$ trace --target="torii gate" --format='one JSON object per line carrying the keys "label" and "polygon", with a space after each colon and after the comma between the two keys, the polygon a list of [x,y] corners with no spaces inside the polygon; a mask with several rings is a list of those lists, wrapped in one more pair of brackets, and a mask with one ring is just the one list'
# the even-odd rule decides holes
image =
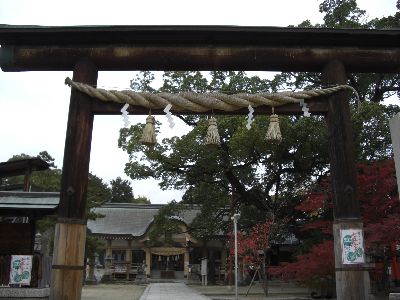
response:
{"label": "torii gate", "polygon": [[[346,84],[346,72],[398,73],[400,65],[400,30],[350,30],[261,27],[195,26],[117,26],[61,27],[16,26],[0,25],[0,65],[3,71],[50,71],[73,70],[73,81],[96,85],[98,71],[109,70],[218,70],[321,72],[323,85]],[[93,120],[94,114],[119,114],[121,105],[101,102],[72,89],[65,146],[60,202],[55,240],[51,299],[81,299],[85,236],[85,206]],[[311,113],[325,115],[328,124],[330,156],[334,198],[334,226],[337,299],[366,299],[366,288],[364,284],[364,264],[347,265],[342,263],[339,230],[348,228],[362,229],[359,204],[356,197],[355,167],[347,92],[340,92],[324,101],[308,102]],[[278,114],[301,114],[300,106],[288,104],[274,109]],[[148,110],[140,107],[130,107],[130,114],[147,114]],[[270,107],[258,107],[255,113],[270,113]],[[160,111],[152,110],[152,114],[164,114]],[[213,110],[218,115],[226,112]]]}

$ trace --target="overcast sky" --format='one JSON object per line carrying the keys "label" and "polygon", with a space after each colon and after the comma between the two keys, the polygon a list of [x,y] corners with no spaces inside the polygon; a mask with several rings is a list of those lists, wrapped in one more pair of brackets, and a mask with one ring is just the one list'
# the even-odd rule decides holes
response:
{"label": "overcast sky", "polygon": [[[250,26],[281,26],[296,25],[307,19],[314,23],[322,23],[322,17],[318,11],[318,6],[321,1],[315,0],[246,0],[207,0],[197,1],[169,0],[156,1],[146,0],[113,1],[71,0],[67,1],[47,0],[0,0],[0,24],[65,26],[80,25],[227,25]],[[8,160],[12,155],[23,153],[35,156],[41,151],[46,150],[56,159],[56,165],[61,168],[62,164],[69,102],[70,89],[63,84],[66,76],[72,77],[72,72],[31,72],[9,73],[0,71],[0,162]],[[95,116],[90,171],[108,182],[118,176],[125,178],[124,165],[128,160],[128,155],[117,147],[118,131],[123,125],[122,116]],[[173,199],[180,200],[182,191],[161,191],[154,180],[131,182],[135,195],[142,195],[150,198],[152,203],[167,203]],[[396,0],[358,0],[359,7],[368,11],[369,18],[391,15],[396,11]],[[99,72],[98,86],[116,89],[125,89],[129,87],[129,82],[134,76],[134,72]],[[184,124],[175,119],[176,126],[174,131],[164,124],[161,129],[162,137],[172,137],[177,131],[185,132]],[[131,123],[145,122],[144,117],[130,116]],[[158,115],[157,119],[165,123],[166,118]]]}

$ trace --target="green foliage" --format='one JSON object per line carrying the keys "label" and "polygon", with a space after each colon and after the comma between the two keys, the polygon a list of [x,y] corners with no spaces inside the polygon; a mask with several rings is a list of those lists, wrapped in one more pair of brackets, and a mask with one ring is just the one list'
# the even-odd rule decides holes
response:
{"label": "green foliage", "polygon": [[200,213],[189,226],[189,232],[193,237],[205,239],[216,234],[225,233],[229,232],[230,228],[229,209],[229,201],[227,191],[219,189],[218,186],[205,182],[199,182],[197,185],[193,183],[182,198],[182,203],[189,205],[202,205]]}
{"label": "green foliage", "polygon": [[97,236],[92,235],[91,231],[88,228],[87,231],[85,245],[85,249],[86,257],[90,260],[88,261],[92,262],[95,260],[95,256],[101,246],[103,246],[103,242],[96,237]]}
{"label": "green foliage", "polygon": [[400,107],[391,105],[387,106],[381,104],[370,102],[363,102],[359,107],[353,110],[352,119],[353,132],[356,156],[358,161],[362,162],[378,160],[389,158],[393,155],[392,148],[389,125],[389,121],[394,115],[400,111]]}
{"label": "green foliage", "polygon": [[203,77],[202,73],[198,71],[192,72],[174,72],[170,71],[163,74],[164,83],[160,90],[161,91],[173,92],[184,91],[205,92],[207,89],[207,80]]}
{"label": "green foliage", "polygon": [[98,207],[109,201],[111,197],[111,193],[110,189],[107,184],[103,182],[101,178],[93,174],[89,173],[88,184],[87,196],[86,207],[86,215],[87,219],[91,219],[93,220],[97,218],[102,216],[97,214],[93,213],[93,208]]}
{"label": "green foliage", "polygon": [[324,19],[325,22],[324,27],[337,28],[358,28],[363,27],[361,24],[364,20],[366,13],[366,11],[359,8],[356,0],[325,0],[320,4],[319,8],[320,12],[325,14]]}
{"label": "green foliage", "polygon": [[375,18],[368,23],[369,27],[379,29],[384,29],[399,28],[400,26],[400,14],[398,11],[396,14],[392,16],[384,17],[380,19]]}
{"label": "green foliage", "polygon": [[132,203],[139,204],[151,204],[151,203],[150,199],[144,196],[139,195],[138,197],[134,197],[134,200],[133,198]]}
{"label": "green foliage", "polygon": [[144,196],[142,196],[134,197],[133,191],[131,185],[131,183],[127,180],[123,180],[119,177],[118,177],[110,182],[111,186],[111,198],[110,198],[112,203],[123,203],[146,204],[151,204],[151,200]]}
{"label": "green foliage", "polygon": [[157,241],[161,238],[164,244],[172,244],[173,242],[172,235],[182,233],[182,230],[180,226],[182,221],[182,212],[185,207],[181,204],[173,200],[169,203],[161,208],[158,213],[154,218],[153,225],[150,230],[149,234],[150,242],[157,245]]}
{"label": "green foliage", "polygon": [[[396,12],[393,16],[384,17],[380,19],[367,20],[365,11],[360,9],[357,4],[356,0],[325,0],[320,5],[320,12],[325,14],[324,19],[325,23],[312,25],[308,20],[301,23],[298,27],[309,27],[348,28],[383,29],[400,28],[400,13]],[[348,78],[348,83],[356,90],[359,95],[361,102],[368,101],[379,103],[394,95],[400,96],[400,76],[397,74],[377,74],[347,74]],[[322,84],[319,73],[289,72],[285,72],[276,75],[272,81],[274,89],[301,89],[320,88]],[[353,104],[355,104],[356,95],[352,95]]]}
{"label": "green foliage", "polygon": [[144,71],[139,73],[140,74],[136,76],[136,78],[130,81],[130,87],[135,91],[141,91],[154,92],[155,90],[150,85],[154,79],[154,74],[149,71]]}
{"label": "green foliage", "polygon": [[[249,228],[259,221],[265,221],[265,212],[268,211],[278,219],[287,213],[288,205],[313,177],[323,172],[328,163],[325,124],[318,118],[297,118],[281,117],[281,130],[286,139],[279,145],[266,144],[265,135],[268,125],[268,118],[259,115],[249,132],[245,127],[246,122],[244,117],[218,117],[218,126],[222,144],[220,149],[210,151],[203,143],[207,128],[206,118],[197,116],[187,123],[193,125],[193,130],[184,136],[167,139],[150,150],[139,143],[142,125],[135,125],[128,129],[122,129],[118,145],[129,153],[130,160],[126,165],[125,171],[133,179],[143,179],[151,177],[161,180],[160,187],[165,188],[186,189],[182,202],[203,204],[203,212],[199,217],[203,224],[195,220],[191,227],[193,234],[205,236],[214,234],[222,229],[226,232],[230,229],[226,222],[229,212],[225,208],[229,203],[229,194],[234,190],[236,194],[234,206],[238,209],[242,205],[252,206],[256,210],[263,212],[258,214],[260,219],[248,218]],[[249,87],[254,88],[249,82],[255,83],[263,90],[267,85],[265,80],[261,81],[252,77],[248,78],[243,72],[229,72],[233,78],[227,77],[228,73],[222,72],[210,72],[211,77],[207,84],[210,90],[241,91]],[[173,77],[171,71],[163,77],[172,76],[173,80],[168,80],[164,87],[182,77],[182,72]],[[182,81],[191,79],[197,82],[198,78],[187,76]]]}
{"label": "green foliage", "polygon": [[133,194],[132,188],[129,181],[127,180],[122,180],[120,176],[116,178],[117,179],[111,180],[110,185],[111,183],[111,202],[116,203],[128,203],[132,202],[134,197]]}
{"label": "green foliage", "polygon": [[41,151],[38,155],[38,157],[42,159],[47,162],[50,166],[50,167],[54,168],[58,167],[54,164],[55,159],[46,151]]}

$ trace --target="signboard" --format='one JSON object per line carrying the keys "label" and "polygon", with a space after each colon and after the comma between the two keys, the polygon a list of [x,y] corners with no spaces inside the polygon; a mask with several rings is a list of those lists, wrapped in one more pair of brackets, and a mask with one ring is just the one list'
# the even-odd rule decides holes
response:
{"label": "signboard", "polygon": [[396,172],[397,180],[397,184],[400,189],[400,113],[398,113],[389,121],[391,136],[393,148],[394,157]]}
{"label": "signboard", "polygon": [[208,272],[207,267],[208,260],[204,258],[201,261],[201,274],[202,276],[206,276]]}
{"label": "signboard", "polygon": [[362,229],[341,229],[340,232],[341,243],[342,255],[342,264],[356,264],[365,262],[364,256],[363,239]]}
{"label": "signboard", "polygon": [[29,285],[30,285],[31,278],[32,262],[32,256],[30,255],[12,255],[11,259],[10,276],[10,284]]}

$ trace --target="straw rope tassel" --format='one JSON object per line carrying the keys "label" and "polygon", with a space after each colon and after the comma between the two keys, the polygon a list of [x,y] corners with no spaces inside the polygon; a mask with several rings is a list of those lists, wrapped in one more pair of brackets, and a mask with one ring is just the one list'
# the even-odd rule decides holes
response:
{"label": "straw rope tassel", "polygon": [[270,117],[270,121],[269,126],[267,130],[266,136],[266,140],[270,142],[277,143],[279,144],[282,140],[282,136],[281,134],[278,115],[277,115],[273,113]]}
{"label": "straw rope tassel", "polygon": [[154,146],[156,143],[155,123],[155,119],[150,113],[149,115],[146,119],[146,124],[144,129],[143,134],[140,140],[140,142],[144,145],[150,146]]}
{"label": "straw rope tassel", "polygon": [[217,124],[217,120],[213,117],[212,117],[208,120],[208,124],[207,135],[205,141],[205,145],[209,147],[219,147],[220,145],[220,137],[218,131]]}

